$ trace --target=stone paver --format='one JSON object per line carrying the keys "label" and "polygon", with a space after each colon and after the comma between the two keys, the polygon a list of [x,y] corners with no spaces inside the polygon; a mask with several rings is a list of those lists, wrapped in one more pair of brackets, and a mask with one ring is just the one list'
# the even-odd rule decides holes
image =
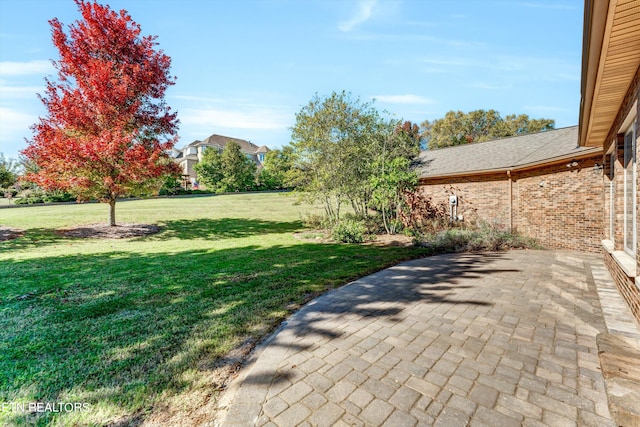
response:
{"label": "stone paver", "polygon": [[[407,262],[356,281],[312,301],[293,316],[258,349],[221,400],[216,424],[224,426],[274,425],[447,425],[585,425],[614,426],[608,408],[603,376],[599,364],[595,336],[608,331],[596,286],[607,283],[606,271],[599,256],[567,251],[513,251],[505,253],[449,254]],[[636,333],[617,315],[611,326],[628,334]]]}

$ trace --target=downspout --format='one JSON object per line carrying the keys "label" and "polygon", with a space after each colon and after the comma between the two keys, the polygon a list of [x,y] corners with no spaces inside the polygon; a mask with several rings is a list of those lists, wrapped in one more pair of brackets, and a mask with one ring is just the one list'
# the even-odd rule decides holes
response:
{"label": "downspout", "polygon": [[511,170],[507,170],[508,185],[509,201],[509,210],[508,214],[509,218],[509,227],[510,231],[513,231],[513,188],[512,181]]}

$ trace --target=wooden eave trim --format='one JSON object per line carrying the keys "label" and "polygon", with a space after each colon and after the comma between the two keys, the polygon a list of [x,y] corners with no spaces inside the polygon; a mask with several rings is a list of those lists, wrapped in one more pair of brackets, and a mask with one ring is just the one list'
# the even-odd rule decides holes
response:
{"label": "wooden eave trim", "polygon": [[583,44],[581,82],[581,94],[579,120],[579,145],[586,146],[588,142],[587,137],[592,124],[592,109],[595,96],[596,84],[601,75],[601,68],[604,64],[600,60],[603,56],[604,41],[607,22],[613,20],[613,12],[609,17],[609,11],[615,11],[616,0],[605,1],[601,0],[586,0],[584,14]]}

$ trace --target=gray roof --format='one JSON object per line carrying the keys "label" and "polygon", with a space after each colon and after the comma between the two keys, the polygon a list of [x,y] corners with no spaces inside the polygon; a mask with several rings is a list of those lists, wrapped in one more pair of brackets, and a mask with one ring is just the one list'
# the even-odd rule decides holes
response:
{"label": "gray roof", "polygon": [[213,134],[203,140],[197,140],[190,143],[186,145],[183,149],[189,146],[196,147],[200,145],[216,145],[222,148],[224,148],[228,142],[234,142],[238,144],[245,153],[249,153],[254,154],[259,148],[258,146],[246,140],[215,134]]}
{"label": "gray roof", "polygon": [[536,165],[540,165],[573,157],[582,157],[601,153],[601,147],[578,147],[578,126],[572,126],[538,133],[504,138],[495,140],[432,150],[428,150],[421,152],[415,164],[421,178],[427,178],[456,175],[469,175],[482,173],[515,170]]}

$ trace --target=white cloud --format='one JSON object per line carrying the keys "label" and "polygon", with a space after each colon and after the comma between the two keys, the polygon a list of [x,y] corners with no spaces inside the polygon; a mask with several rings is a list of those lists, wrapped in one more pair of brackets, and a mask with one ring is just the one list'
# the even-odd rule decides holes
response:
{"label": "white cloud", "polygon": [[573,111],[566,108],[556,106],[536,105],[528,105],[530,106],[525,105],[523,108],[530,111],[546,113],[545,112],[563,113],[566,112],[570,112]]}
{"label": "white cloud", "polygon": [[22,131],[26,134],[30,133],[29,127],[38,120],[37,116],[13,109],[5,107],[0,107],[0,135],[4,140],[5,131]]}
{"label": "white cloud", "polygon": [[[416,60],[423,65],[422,70],[429,73],[456,72],[461,72],[465,73],[469,70],[488,70],[503,76],[507,75],[519,80],[542,81],[577,81],[580,77],[579,67],[564,58],[558,57],[542,57],[507,55],[498,55],[494,56],[474,57],[447,56],[420,58]],[[484,89],[493,87],[480,87]]]}
{"label": "white cloud", "polygon": [[356,27],[367,21],[372,17],[374,9],[378,0],[361,0],[358,4],[358,8],[354,16],[350,19],[346,21],[341,22],[338,27],[341,31],[346,32],[350,32]]}
{"label": "white cloud", "polygon": [[372,97],[381,102],[393,104],[432,104],[434,101],[428,98],[422,96],[411,94],[406,94],[402,95],[379,95]]}
{"label": "white cloud", "polygon": [[54,72],[55,70],[50,61],[46,60],[33,60],[35,61],[24,62],[2,61],[0,63],[0,76],[15,76],[39,74],[49,74]]}
{"label": "white cloud", "polygon": [[482,82],[475,82],[477,83],[473,83],[469,84],[469,87],[488,90],[506,90],[511,88],[513,86],[510,84],[500,84],[502,85],[493,84]]}
{"label": "white cloud", "polygon": [[283,112],[279,112],[267,109],[257,109],[248,111],[244,110],[228,110],[209,108],[201,109],[188,109],[178,115],[182,124],[194,126],[205,126],[210,129],[214,129],[220,127],[238,129],[260,129],[264,130],[285,129],[292,124],[293,116],[290,117]]}
{"label": "white cloud", "polygon": [[30,114],[6,107],[0,107],[0,151],[9,157],[17,157],[20,150],[27,148],[23,138],[28,138],[32,136],[30,128],[38,119],[37,115]]}
{"label": "white cloud", "polygon": [[550,2],[518,2],[514,4],[522,7],[543,9],[558,10],[575,10],[578,8],[574,5],[572,5]]}
{"label": "white cloud", "polygon": [[220,103],[227,102],[224,98],[216,98],[203,96],[187,95],[173,95],[170,97],[176,99],[189,102],[208,103]]}
{"label": "white cloud", "polygon": [[43,86],[16,86],[6,85],[4,82],[0,81],[0,99],[4,100],[11,99],[37,99],[37,93],[44,93],[45,87]]}

